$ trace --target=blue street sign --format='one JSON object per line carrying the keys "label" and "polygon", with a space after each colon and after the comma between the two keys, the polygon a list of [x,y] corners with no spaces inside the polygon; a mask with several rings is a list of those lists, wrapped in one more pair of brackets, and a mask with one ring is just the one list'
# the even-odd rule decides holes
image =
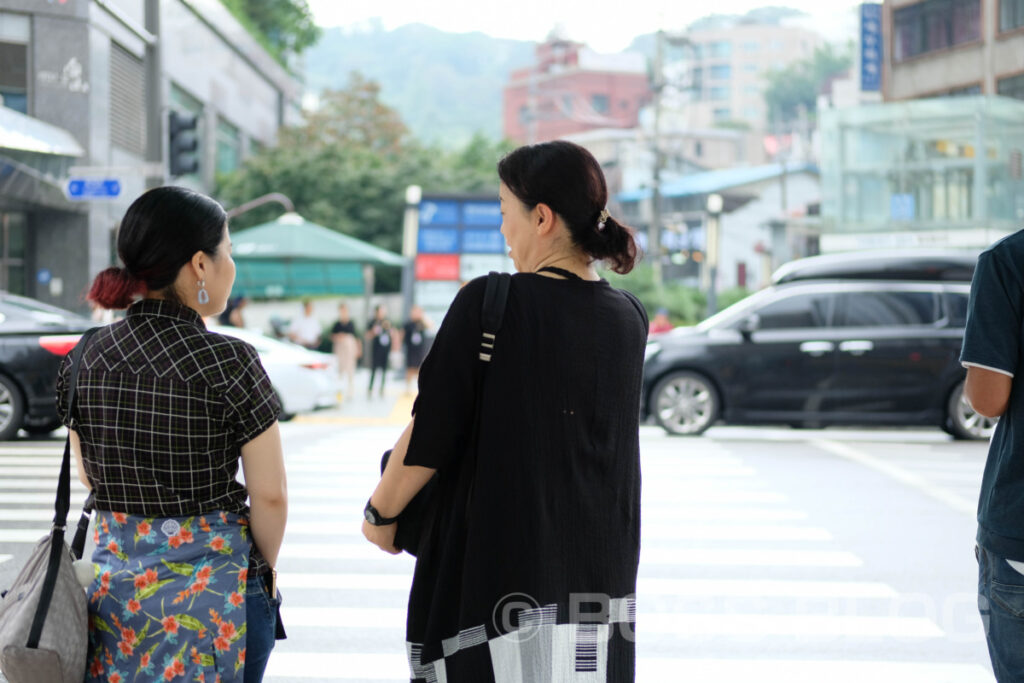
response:
{"label": "blue street sign", "polygon": [[861,90],[865,92],[877,92],[881,90],[883,54],[882,23],[882,5],[875,3],[866,3],[861,5],[861,43],[860,47],[861,57]]}
{"label": "blue street sign", "polygon": [[119,180],[115,178],[72,178],[67,181],[65,189],[68,199],[75,200],[114,199],[120,196],[122,188]]}

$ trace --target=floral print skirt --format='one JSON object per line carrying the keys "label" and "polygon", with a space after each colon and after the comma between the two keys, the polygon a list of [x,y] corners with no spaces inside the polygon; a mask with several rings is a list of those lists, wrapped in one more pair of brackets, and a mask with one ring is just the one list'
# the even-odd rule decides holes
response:
{"label": "floral print skirt", "polygon": [[223,511],[195,517],[146,518],[114,512],[97,511],[95,521],[94,579],[88,589],[90,645],[86,682],[132,683],[138,681],[225,683],[244,680],[246,617],[245,600],[250,548],[247,519]]}

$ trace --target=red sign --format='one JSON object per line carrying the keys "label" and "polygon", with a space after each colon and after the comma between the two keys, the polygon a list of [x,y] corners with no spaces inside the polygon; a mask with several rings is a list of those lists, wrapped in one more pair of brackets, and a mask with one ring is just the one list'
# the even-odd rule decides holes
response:
{"label": "red sign", "polygon": [[460,277],[460,260],[458,254],[418,254],[415,260],[415,276],[417,280],[450,281],[458,281]]}

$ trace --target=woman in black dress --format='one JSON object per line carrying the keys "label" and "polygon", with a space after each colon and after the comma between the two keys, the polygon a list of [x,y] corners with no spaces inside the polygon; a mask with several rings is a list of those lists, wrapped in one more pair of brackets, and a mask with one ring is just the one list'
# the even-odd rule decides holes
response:
{"label": "woman in black dress", "polygon": [[502,230],[518,273],[512,276],[502,325],[484,376],[479,356],[484,277],[468,283],[456,297],[421,368],[414,418],[401,436],[381,480],[367,504],[363,533],[383,550],[394,552],[395,518],[436,471],[440,472],[433,508],[421,541],[409,602],[407,641],[412,680],[484,683],[595,681],[634,681],[635,592],[640,534],[639,402],[648,319],[637,299],[600,278],[594,266],[601,260],[620,273],[631,271],[638,254],[633,232],[608,215],[606,182],[592,154],[572,143],[557,141],[519,148],[499,162]]}

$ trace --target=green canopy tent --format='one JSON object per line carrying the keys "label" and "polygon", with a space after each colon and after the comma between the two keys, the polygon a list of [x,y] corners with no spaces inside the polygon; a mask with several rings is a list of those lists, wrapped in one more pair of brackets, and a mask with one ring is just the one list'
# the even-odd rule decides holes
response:
{"label": "green canopy tent", "polygon": [[231,234],[232,250],[237,269],[235,290],[251,298],[289,298],[316,295],[356,295],[373,292],[374,268],[381,266],[403,267],[407,260],[399,255],[311,222],[294,212],[288,212],[273,221]]}

